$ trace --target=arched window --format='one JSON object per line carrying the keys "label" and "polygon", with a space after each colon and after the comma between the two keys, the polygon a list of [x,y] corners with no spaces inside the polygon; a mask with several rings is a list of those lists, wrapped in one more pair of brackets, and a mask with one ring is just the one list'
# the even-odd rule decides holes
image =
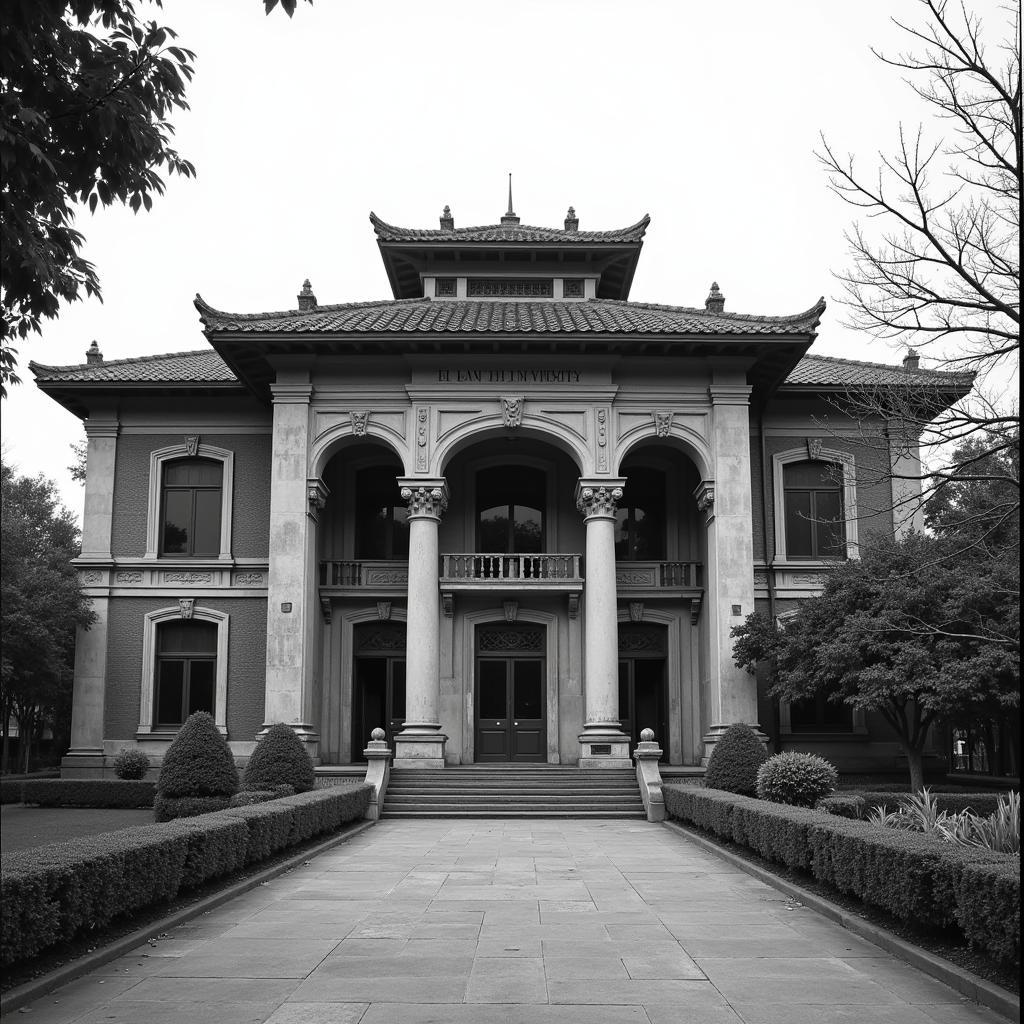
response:
{"label": "arched window", "polygon": [[160,555],[217,557],[221,549],[221,531],[223,466],[221,462],[204,458],[185,458],[169,462],[163,466],[161,490]]}
{"label": "arched window", "polygon": [[215,622],[178,620],[160,623],[157,627],[157,643],[155,675],[154,728],[178,727],[195,711],[204,711],[214,714],[217,668],[218,626]]}
{"label": "arched window", "polygon": [[829,462],[806,460],[786,464],[783,468],[785,533],[785,549],[787,557],[794,559],[842,559],[847,557],[846,517],[842,467]]}
{"label": "arched window", "polygon": [[481,470],[476,480],[478,550],[487,553],[541,553],[544,549],[544,509],[546,502],[546,483],[544,471],[520,466],[502,466]]}
{"label": "arched window", "polygon": [[361,559],[403,560],[408,558],[409,540],[408,509],[400,499],[397,477],[402,470],[385,467],[366,468],[356,473],[355,557]]}
{"label": "arched window", "polygon": [[630,561],[639,560],[659,560],[665,558],[665,513],[666,491],[664,474],[656,469],[638,468],[624,470],[627,480],[624,490],[624,497],[616,514],[615,554],[618,560]]}

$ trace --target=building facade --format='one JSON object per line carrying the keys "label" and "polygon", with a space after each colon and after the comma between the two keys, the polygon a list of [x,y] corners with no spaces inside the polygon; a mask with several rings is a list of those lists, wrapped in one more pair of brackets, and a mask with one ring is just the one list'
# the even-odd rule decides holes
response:
{"label": "building facade", "polygon": [[963,389],[963,381],[916,367],[860,363],[809,355],[825,302],[788,317],[731,313],[716,284],[701,308],[633,303],[628,298],[649,218],[619,231],[581,231],[572,208],[559,230],[522,226],[510,206],[498,225],[461,229],[446,208],[437,230],[403,229],[370,216],[394,296],[384,301],[320,306],[307,280],[294,309],[273,313],[225,313],[195,299],[208,345],[198,351],[106,361],[94,343],[83,366],[32,366],[38,386],[85,421],[88,451],[81,577],[98,619],[78,640],[69,774],[101,773],[123,746],[138,744],[158,759],[190,712],[208,709],[240,758],[248,755],[261,729],[280,720],[294,725],[323,765],[357,762],[373,728],[385,728],[399,767],[511,762],[625,766],[642,728],[653,728],[670,764],[700,767],[723,728],[739,720],[759,726],[776,744],[826,752],[849,770],[895,766],[895,745],[869,721],[835,705],[776,706],[732,660],[730,630],[759,605],[779,614],[818,590],[831,564],[853,556],[870,531],[901,532],[920,516],[905,476],[916,470],[913,438],[841,415],[837,398],[868,387]]}

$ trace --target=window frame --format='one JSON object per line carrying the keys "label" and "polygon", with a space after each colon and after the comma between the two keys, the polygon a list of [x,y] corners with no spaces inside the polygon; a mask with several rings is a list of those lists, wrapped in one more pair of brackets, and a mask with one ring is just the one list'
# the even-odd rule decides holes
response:
{"label": "window frame", "polygon": [[[181,560],[191,562],[231,560],[232,515],[233,505],[233,475],[234,453],[229,450],[199,443],[194,452],[189,452],[184,443],[152,451],[150,455],[149,486],[147,518],[147,535],[145,559],[167,561]],[[163,488],[164,467],[171,462],[190,458],[201,458],[222,463],[220,549],[218,555],[164,555],[160,553],[162,532]]]}
{"label": "window frame", "polygon": [[806,445],[773,454],[774,559],[773,563],[792,563],[799,566],[834,564],[842,559],[815,557],[793,556],[788,553],[785,524],[786,513],[785,500],[784,466],[801,462],[823,462],[835,464],[841,469],[842,479],[840,486],[843,504],[843,518],[845,533],[845,559],[859,558],[858,525],[855,460],[853,454],[823,447],[812,453]]}
{"label": "window frame", "polygon": [[[158,625],[183,618],[181,605],[147,612],[144,617],[142,666],[138,736],[172,733],[178,731],[172,727],[155,725],[158,654]],[[226,724],[229,634],[230,614],[211,608],[196,605],[192,610],[191,619],[214,623],[217,627],[213,717],[219,731],[227,736]]]}
{"label": "window frame", "polygon": [[[158,556],[165,559],[186,558],[191,560],[218,557],[223,537],[222,530],[218,531],[218,553],[209,552],[195,553],[194,551],[174,552],[164,551],[168,514],[167,510],[168,498],[172,492],[187,492],[191,497],[191,507],[189,513],[189,529],[187,547],[195,547],[198,530],[199,510],[198,494],[216,491],[219,496],[219,513],[223,516],[223,463],[219,460],[204,459],[197,455],[165,462],[161,468],[160,505],[158,527]],[[179,465],[184,465],[201,461],[220,470],[220,478],[218,484],[184,484],[168,483],[167,479],[170,470]]]}

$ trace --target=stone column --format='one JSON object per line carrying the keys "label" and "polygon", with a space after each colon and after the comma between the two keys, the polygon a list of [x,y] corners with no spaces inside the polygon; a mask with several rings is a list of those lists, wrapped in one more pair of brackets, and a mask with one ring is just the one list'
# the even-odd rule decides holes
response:
{"label": "stone column", "polygon": [[620,728],[618,701],[618,626],[614,539],[617,502],[622,496],[623,478],[581,479],[577,484],[576,503],[586,522],[586,536],[584,602],[584,684],[585,714],[584,729],[580,736],[580,768],[630,768],[629,739]]}
{"label": "stone column", "polygon": [[273,404],[272,465],[270,516],[268,604],[264,729],[277,722],[289,723],[302,738],[313,756],[317,757],[318,735],[309,718],[308,703],[313,681],[314,655],[310,637],[318,611],[314,560],[315,522],[327,492],[316,480],[311,487],[307,478],[310,402],[312,390],[307,371],[279,372],[277,382],[270,385]]}
{"label": "stone column", "polygon": [[86,421],[87,455],[81,555],[75,562],[84,591],[89,597],[96,619],[89,629],[78,628],[76,636],[70,751],[62,760],[63,777],[97,777],[102,773],[109,602],[109,575],[113,565],[111,547],[118,425],[116,414],[105,410],[91,413]]}
{"label": "stone column", "polygon": [[706,710],[710,727],[704,738],[706,760],[719,736],[731,723],[744,722],[758,729],[756,678],[734,664],[731,629],[754,610],[749,400],[750,388],[745,382],[713,383],[709,388],[712,405],[712,443],[715,479],[702,481],[695,493],[699,509],[703,510],[708,526],[707,551],[707,605],[709,668],[709,688]]}
{"label": "stone column", "polygon": [[439,628],[440,612],[438,527],[448,501],[448,489],[444,478],[398,478],[401,496],[408,503],[410,529],[409,546],[407,615],[406,718],[402,732],[395,737],[394,768],[443,768],[446,737],[440,730],[440,657]]}

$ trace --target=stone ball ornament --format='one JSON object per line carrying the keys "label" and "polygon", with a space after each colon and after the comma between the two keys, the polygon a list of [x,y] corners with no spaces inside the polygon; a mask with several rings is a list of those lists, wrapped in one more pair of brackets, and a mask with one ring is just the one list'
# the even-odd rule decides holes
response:
{"label": "stone ball ornament", "polygon": [[655,738],[655,734],[653,730],[649,728],[646,728],[641,731],[640,736],[641,742],[654,742]]}
{"label": "stone ball ornament", "polygon": [[379,742],[385,740],[386,735],[384,729],[377,727],[372,730],[371,735],[371,740]]}

